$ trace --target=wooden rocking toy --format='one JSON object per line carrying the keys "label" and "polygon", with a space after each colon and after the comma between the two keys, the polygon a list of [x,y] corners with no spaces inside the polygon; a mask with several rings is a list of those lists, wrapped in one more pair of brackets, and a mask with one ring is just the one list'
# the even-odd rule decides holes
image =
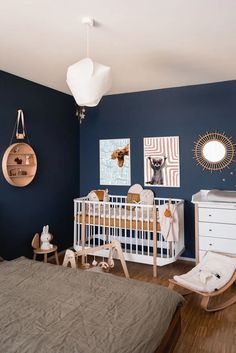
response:
{"label": "wooden rocking toy", "polygon": [[111,255],[113,250],[116,250],[119,258],[126,278],[129,279],[129,273],[127,268],[126,263],[122,250],[121,246],[119,241],[115,240],[114,240],[110,243],[99,246],[91,247],[82,249],[78,251],[68,250],[66,250],[65,256],[63,262],[63,266],[66,267],[70,264],[72,268],[77,268],[76,259],[77,257],[82,256],[82,257],[92,253],[94,253],[101,250],[110,250],[109,256],[108,263],[106,263],[107,267],[112,266],[114,266],[113,260]]}
{"label": "wooden rocking toy", "polygon": [[[188,291],[185,295],[194,292],[202,295],[201,306],[205,311],[210,312],[218,311],[224,309],[233,304],[236,303],[236,293],[229,299],[221,302],[221,303],[215,306],[209,307],[209,303],[211,298],[218,296],[222,294],[233,285],[236,280],[236,258],[231,257],[215,253],[208,252],[203,259],[203,267],[199,264],[186,274],[181,276],[174,276],[174,279],[169,279],[169,288],[172,289],[176,286],[182,287]],[[219,262],[219,267],[213,272],[208,260],[212,258],[214,260],[218,259],[222,262]],[[203,284],[203,290],[198,290],[197,288],[200,284],[194,276],[199,277]],[[212,290],[205,290],[207,286],[205,285],[208,279],[210,279],[212,283],[211,284]],[[227,265],[231,265],[231,273],[229,266],[224,273],[224,260],[226,264],[228,259],[228,263]],[[220,280],[223,285],[219,289],[216,282]],[[225,278],[224,285],[222,280],[225,275],[228,276]],[[213,283],[216,283],[215,289],[213,286]],[[213,262],[214,266],[216,263]],[[222,269],[219,271],[220,267]]]}

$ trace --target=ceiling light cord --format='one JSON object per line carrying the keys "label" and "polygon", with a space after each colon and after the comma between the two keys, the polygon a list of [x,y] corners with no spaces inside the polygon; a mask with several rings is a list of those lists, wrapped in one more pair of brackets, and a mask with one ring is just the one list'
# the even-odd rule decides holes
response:
{"label": "ceiling light cord", "polygon": [[90,25],[86,24],[86,54],[89,59],[90,55],[89,57],[90,54],[90,49],[89,34],[89,26]]}

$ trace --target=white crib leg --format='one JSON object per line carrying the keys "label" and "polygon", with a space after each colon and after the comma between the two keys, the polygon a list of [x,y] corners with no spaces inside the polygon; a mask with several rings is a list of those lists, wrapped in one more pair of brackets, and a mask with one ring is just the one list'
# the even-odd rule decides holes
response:
{"label": "white crib leg", "polygon": [[[82,249],[86,248],[85,247],[86,237],[86,208],[85,201],[82,201],[82,235],[81,233],[82,239]],[[83,254],[82,259],[82,261],[81,262],[83,266],[85,262],[85,257]]]}

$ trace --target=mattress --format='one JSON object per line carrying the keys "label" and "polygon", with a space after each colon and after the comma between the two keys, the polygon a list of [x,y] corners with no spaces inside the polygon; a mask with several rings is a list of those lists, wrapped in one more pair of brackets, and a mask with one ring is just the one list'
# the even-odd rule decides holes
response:
{"label": "mattress", "polygon": [[36,262],[24,258],[20,258],[9,262],[3,262],[0,267],[0,342],[1,352],[8,353],[152,353],[157,348],[169,325],[178,305],[183,302],[183,298],[178,294],[164,287],[133,280],[128,280],[108,274],[101,274]]}

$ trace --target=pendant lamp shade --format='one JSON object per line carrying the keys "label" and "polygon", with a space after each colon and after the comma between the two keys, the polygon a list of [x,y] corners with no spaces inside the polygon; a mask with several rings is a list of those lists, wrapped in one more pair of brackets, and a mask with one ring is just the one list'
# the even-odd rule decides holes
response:
{"label": "pendant lamp shade", "polygon": [[109,67],[95,62],[89,58],[85,58],[70,66],[67,71],[67,83],[74,97],[77,104],[80,106],[92,107],[97,106],[103,95],[107,93],[111,87],[111,68]]}

